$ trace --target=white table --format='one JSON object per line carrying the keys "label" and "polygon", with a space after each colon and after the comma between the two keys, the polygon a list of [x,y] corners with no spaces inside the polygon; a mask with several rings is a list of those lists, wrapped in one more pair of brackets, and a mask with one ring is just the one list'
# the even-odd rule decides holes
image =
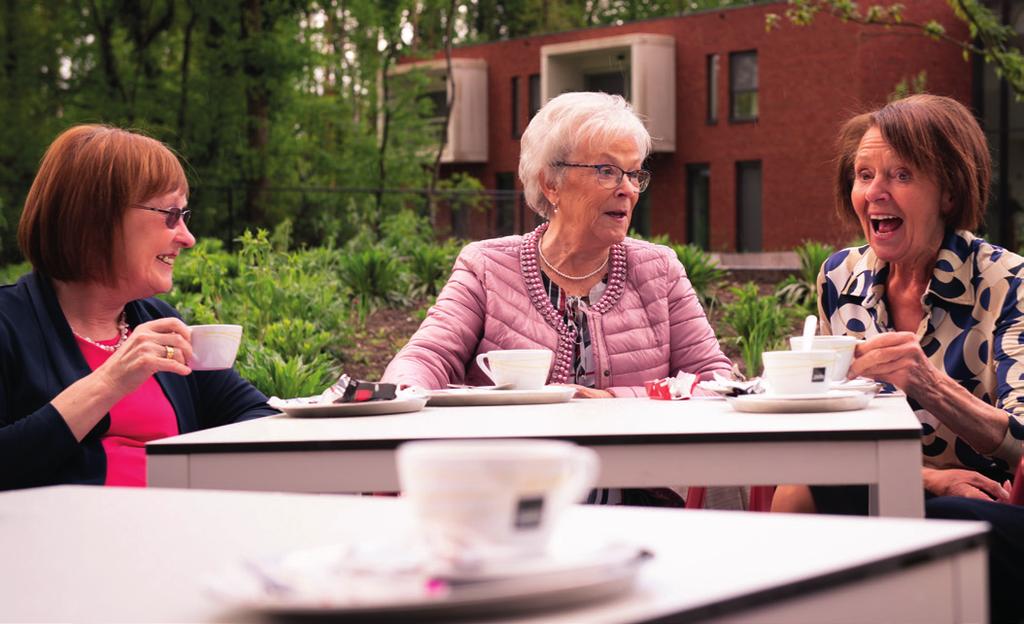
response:
{"label": "white table", "polygon": [[602,464],[600,487],[651,487],[677,485],[751,485],[789,483],[828,484],[870,484],[872,514],[890,516],[923,517],[919,422],[903,398],[877,398],[863,411],[792,414],[754,414],[734,412],[724,401],[701,400],[669,402],[644,399],[575,400],[562,404],[489,407],[430,407],[412,414],[355,418],[305,419],[274,416],[164,439],[147,444],[148,483],[152,486],[303,492],[348,492],[393,491],[399,489],[394,457],[396,446],[411,440],[447,438],[548,438],[568,440],[597,450]]}
{"label": "white table", "polygon": [[[987,586],[984,523],[582,506],[570,509],[554,539],[627,539],[654,552],[654,558],[642,567],[634,592],[611,600],[562,611],[539,613],[504,621],[540,623],[609,623],[650,621],[773,622],[926,622],[987,622]],[[251,615],[229,609],[203,592],[203,577],[245,559],[359,539],[381,539],[410,530],[411,521],[403,500],[361,497],[63,486],[0,493],[0,622],[195,622],[251,620]]]}

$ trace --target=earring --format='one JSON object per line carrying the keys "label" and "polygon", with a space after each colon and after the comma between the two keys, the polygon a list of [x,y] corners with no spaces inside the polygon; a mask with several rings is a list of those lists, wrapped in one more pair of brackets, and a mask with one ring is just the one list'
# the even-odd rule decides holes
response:
{"label": "earring", "polygon": [[558,213],[558,206],[557,202],[552,204],[551,214],[554,215]]}

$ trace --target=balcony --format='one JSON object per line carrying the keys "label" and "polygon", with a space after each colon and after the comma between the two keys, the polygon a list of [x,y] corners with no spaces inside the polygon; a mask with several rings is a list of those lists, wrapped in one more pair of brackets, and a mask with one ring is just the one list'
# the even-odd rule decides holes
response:
{"label": "balcony", "polygon": [[670,36],[640,33],[541,46],[541,100],[545,102],[561,93],[573,91],[603,91],[621,95],[631,102],[635,110],[644,120],[653,138],[655,152],[674,152],[676,139],[675,110],[675,39]]}
{"label": "balcony", "polygon": [[[480,163],[488,161],[487,63],[482,59],[453,58],[451,62],[455,96],[449,122],[447,140],[441,159],[441,163]],[[428,79],[428,87],[423,96],[432,100],[435,104],[436,116],[428,121],[439,128],[443,126],[446,103],[448,99],[449,84],[446,80],[446,62],[442,59],[398,65],[389,74],[397,76],[416,70],[424,72]]]}

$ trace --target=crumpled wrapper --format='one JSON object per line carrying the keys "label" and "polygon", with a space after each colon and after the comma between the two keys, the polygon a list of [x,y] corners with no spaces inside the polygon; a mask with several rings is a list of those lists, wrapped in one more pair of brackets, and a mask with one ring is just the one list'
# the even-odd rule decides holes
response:
{"label": "crumpled wrapper", "polygon": [[644,382],[644,386],[648,397],[657,400],[682,400],[689,399],[697,385],[698,379],[696,375],[680,371],[676,376]]}
{"label": "crumpled wrapper", "polygon": [[702,390],[716,393],[723,396],[732,397],[750,394],[760,394],[765,392],[765,388],[760,378],[755,378],[748,380],[740,380],[734,379],[716,372],[712,380],[705,380],[696,385]]}
{"label": "crumpled wrapper", "polygon": [[373,382],[350,378],[347,374],[342,374],[337,382],[320,395],[320,403],[345,403],[387,400],[396,399],[397,385],[389,383]]}

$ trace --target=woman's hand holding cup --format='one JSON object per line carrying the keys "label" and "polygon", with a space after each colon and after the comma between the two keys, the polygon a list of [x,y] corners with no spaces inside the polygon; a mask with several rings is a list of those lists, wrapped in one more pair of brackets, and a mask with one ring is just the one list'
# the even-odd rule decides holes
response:
{"label": "woman's hand holding cup", "polygon": [[169,372],[181,375],[189,375],[192,371],[185,363],[192,357],[191,330],[180,319],[171,317],[151,321],[137,325],[127,339],[96,372],[104,376],[109,386],[122,396],[135,390],[148,378],[157,372]]}

